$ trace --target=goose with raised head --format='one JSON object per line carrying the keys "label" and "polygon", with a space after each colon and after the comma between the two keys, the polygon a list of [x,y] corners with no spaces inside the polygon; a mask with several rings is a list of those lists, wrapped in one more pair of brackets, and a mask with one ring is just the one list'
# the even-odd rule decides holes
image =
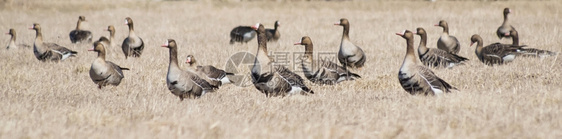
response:
{"label": "goose with raised head", "polygon": [[197,61],[193,55],[188,55],[186,59],[186,63],[193,69],[195,69],[195,72],[199,74],[201,76],[206,77],[206,79],[211,85],[216,86],[218,87],[224,85],[222,84],[235,83],[227,77],[229,76],[227,75],[233,75],[235,74],[231,73],[225,71],[221,69],[219,69],[211,65],[206,65],[204,66],[198,65]]}
{"label": "goose with raised head", "polygon": [[420,65],[421,63],[415,55],[414,44],[414,37],[412,31],[406,30],[401,33],[395,33],[405,39],[407,43],[407,51],[403,62],[399,72],[398,77],[400,83],[404,90],[413,95],[419,94],[430,95],[441,95],[449,92],[453,89],[456,89],[442,79],[436,76],[433,71],[426,67],[422,65]]}
{"label": "goose with raised head", "polygon": [[130,56],[133,57],[140,57],[143,51],[144,47],[144,43],[142,39],[136,35],[134,29],[133,20],[129,17],[128,16],[125,20],[125,25],[128,25],[129,29],[129,34],[127,38],[123,41],[122,45],[122,49],[126,59]]}
{"label": "goose with raised head", "polygon": [[176,41],[172,39],[168,39],[165,44],[161,45],[169,49],[169,58],[170,60],[166,80],[167,86],[171,93],[180,98],[181,102],[186,98],[197,98],[209,92],[213,92],[217,87],[213,86],[203,79],[198,76],[197,74],[190,70],[185,71],[180,68],[178,64],[177,53],[177,45]]}
{"label": "goose with raised head", "polygon": [[313,51],[313,44],[309,36],[304,36],[301,40],[293,45],[301,45],[305,46],[305,53],[301,59],[301,63],[302,69],[306,78],[314,83],[318,84],[329,85],[333,85],[343,81],[354,80],[362,77],[357,74],[353,73],[349,71],[345,68],[325,59],[314,60]]}
{"label": "goose with raised head", "polygon": [[276,41],[280,38],[280,34],[278,30],[279,26],[280,28],[280,23],[279,21],[275,21],[274,28],[275,29],[266,29],[266,36],[268,41]]}
{"label": "goose with raised head", "polygon": [[47,43],[43,42],[43,38],[40,24],[36,23],[34,23],[32,27],[29,29],[37,31],[36,32],[36,38],[34,44],[34,54],[38,60],[45,62],[46,61],[52,61],[56,62],[67,59],[67,58],[76,56],[77,52],[64,47],[54,43]]}
{"label": "goose with raised head", "polygon": [[471,38],[471,42],[470,46],[471,46],[475,43],[477,43],[476,50],[475,48],[475,53],[479,59],[483,63],[491,66],[495,64],[502,64],[510,62],[514,60],[518,56],[522,54],[520,52],[521,46],[517,46],[513,45],[496,43],[483,47],[483,39],[478,34],[474,34]]}
{"label": "goose with raised head", "polygon": [[341,18],[339,22],[334,24],[334,25],[338,25],[343,27],[343,32],[339,50],[338,55],[338,59],[341,64],[345,67],[357,68],[361,68],[363,67],[366,60],[365,54],[361,48],[355,45],[350,41],[349,36],[350,25],[348,20],[345,18]]}
{"label": "goose with raised head", "polygon": [[452,53],[447,52],[444,50],[439,49],[435,48],[427,48],[426,43],[427,45],[427,34],[425,30],[423,28],[419,27],[414,34],[420,35],[421,39],[418,49],[419,58],[422,63],[427,66],[432,67],[437,67],[450,68],[463,63],[469,59],[457,55]]}
{"label": "goose with raised head", "polygon": [[441,21],[437,24],[434,25],[437,26],[438,26],[443,28],[443,32],[437,42],[437,48],[449,52],[449,53],[458,54],[460,50],[460,44],[457,38],[449,34],[449,30],[448,23],[444,20],[439,20]]}
{"label": "goose with raised head", "polygon": [[7,49],[17,49],[21,47],[28,48],[32,47],[31,46],[24,44],[15,44],[17,35],[15,29],[11,28],[8,33],[5,34],[10,35],[11,35],[11,38],[6,48]]}
{"label": "goose with raised head", "polygon": [[508,18],[508,14],[512,12],[511,11],[509,8],[505,8],[503,11],[503,17],[504,19],[502,25],[497,29],[496,33],[499,39],[506,38],[511,38],[510,31],[515,30],[515,29],[509,22]]}
{"label": "goose with raised head", "polygon": [[90,43],[92,42],[93,37],[91,32],[87,30],[82,30],[81,27],[81,23],[86,21],[85,16],[79,16],[76,27],[76,29],[71,31],[69,34],[70,39],[72,43],[81,43],[85,42]]}
{"label": "goose with raised head", "polygon": [[[124,77],[123,70],[130,70],[127,68],[121,67],[118,65],[112,62],[108,61],[106,61],[105,57],[106,55],[105,44],[100,41],[95,41],[92,48],[87,51],[93,51],[98,53],[97,57],[93,62],[90,69],[89,73],[90,77],[95,84],[97,84],[99,89],[100,89],[105,86],[110,85],[118,86],[121,82],[121,81]],[[102,40],[101,37],[100,40]]]}
{"label": "goose with raised head", "polygon": [[[268,72],[261,73],[261,67],[269,67],[272,63],[272,59],[266,55],[268,54],[267,47],[267,39],[265,34],[265,30],[262,24],[258,23],[251,27],[256,30],[258,38],[258,46],[255,58],[254,64],[251,69],[251,73],[252,81],[257,90],[263,93],[268,97],[273,96],[283,96],[296,94],[298,93],[306,95],[307,94],[315,94],[312,90],[305,85],[303,79],[298,75],[294,73],[285,67],[280,65],[274,65],[273,69]],[[261,63],[264,65],[257,65]]]}
{"label": "goose with raised head", "polygon": [[[540,57],[539,58],[550,56],[555,56],[557,53],[550,51],[546,50],[542,50],[534,48],[528,48],[527,45],[519,45],[519,41],[518,32],[515,30],[511,30],[509,34],[511,36],[513,43],[512,41],[512,45],[510,47],[516,46],[515,47],[519,46],[521,47],[519,52],[523,55],[520,56]],[[506,35],[508,35],[507,33]]]}
{"label": "goose with raised head", "polygon": [[230,33],[230,38],[231,38],[229,43],[232,45],[233,44],[236,42],[246,43],[251,40],[256,36],[256,32],[249,26],[240,26],[233,28]]}
{"label": "goose with raised head", "polygon": [[115,43],[115,29],[113,25],[109,25],[105,31],[108,31],[110,33],[109,42],[109,47],[113,47],[117,46]]}

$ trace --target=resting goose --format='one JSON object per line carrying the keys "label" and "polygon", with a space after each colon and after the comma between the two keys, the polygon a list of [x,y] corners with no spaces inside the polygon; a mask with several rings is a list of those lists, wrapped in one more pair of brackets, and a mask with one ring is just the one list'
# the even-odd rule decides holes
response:
{"label": "resting goose", "polygon": [[208,92],[213,92],[216,87],[217,86],[213,86],[203,79],[198,76],[190,70],[185,71],[181,69],[178,65],[177,52],[177,45],[174,39],[168,39],[165,44],[161,46],[169,48],[169,60],[170,58],[169,66],[167,74],[166,81],[168,88],[174,95],[179,97],[182,102],[184,98],[197,98],[203,95]]}
{"label": "resting goose", "polygon": [[505,8],[503,11],[503,14],[504,20],[501,26],[497,29],[496,33],[500,40],[503,38],[509,38],[511,37],[510,32],[511,31],[516,29],[512,26],[510,24],[508,20],[508,14],[512,12],[511,11],[509,8]]}
{"label": "resting goose", "polygon": [[469,59],[447,52],[444,50],[433,48],[428,48],[426,47],[427,41],[427,36],[426,32],[423,28],[419,27],[416,32],[415,34],[420,35],[421,39],[418,49],[419,58],[423,64],[424,65],[431,67],[439,67],[450,68],[457,65],[464,63],[464,61],[468,60]]}
{"label": "resting goose", "polygon": [[404,60],[399,72],[398,78],[401,85],[406,91],[413,95],[419,94],[430,95],[439,95],[450,92],[451,89],[456,89],[446,82],[435,75],[428,67],[422,66],[420,61],[416,58],[413,45],[414,41],[413,33],[406,29],[403,33],[395,33],[407,40],[407,52],[405,56]]}
{"label": "resting goose", "polygon": [[18,47],[23,47],[28,48],[31,46],[24,44],[17,44],[17,46],[15,42],[16,40],[16,36],[17,36],[15,31],[12,27],[12,29],[10,29],[8,33],[5,34],[10,35],[11,35],[11,38],[9,43],[6,48],[7,49],[18,49]]}
{"label": "resting goose", "polygon": [[115,29],[113,25],[109,25],[107,29],[104,31],[108,31],[110,33],[109,42],[109,46],[112,47],[117,46],[115,43]]}
{"label": "resting goose", "polygon": [[[512,46],[520,46],[524,48],[520,48],[520,53],[524,54],[522,56],[541,57],[553,56],[557,54],[556,53],[550,51],[537,49],[535,48],[527,48],[527,46],[525,45],[519,45],[519,43],[518,32],[515,30],[511,30],[510,33],[509,33],[513,41]],[[508,35],[507,33],[506,35]]]}
{"label": "resting goose", "polygon": [[236,42],[246,43],[251,40],[256,36],[256,32],[249,26],[238,26],[231,30],[230,35],[230,43],[231,45],[235,43]]}
{"label": "resting goose", "polygon": [[442,20],[437,24],[435,26],[443,27],[443,32],[438,40],[437,45],[438,49],[444,50],[450,53],[457,54],[459,53],[460,49],[460,44],[457,38],[449,35],[449,29],[448,24],[446,21]]}
{"label": "resting goose", "polygon": [[[121,81],[124,77],[122,70],[129,70],[128,68],[124,68],[117,65],[112,62],[108,61],[105,60],[106,53],[104,44],[100,41],[95,41],[92,48],[87,51],[93,51],[98,53],[97,57],[93,62],[90,69],[89,73],[90,77],[95,84],[97,84],[99,89],[107,85],[111,85],[118,86],[121,82]],[[102,40],[101,37],[100,40]]]}
{"label": "resting goose", "polygon": [[188,55],[186,59],[186,63],[188,63],[191,68],[194,68],[197,73],[201,76],[206,77],[207,81],[212,85],[217,87],[222,85],[224,84],[233,83],[233,81],[229,79],[227,75],[235,75],[232,73],[230,73],[210,65],[202,66],[198,65],[196,60],[194,56],[192,55]]}
{"label": "resting goose", "polygon": [[[257,90],[261,91],[263,93],[268,97],[273,96],[283,96],[297,94],[297,93],[306,94],[308,93],[313,94],[314,92],[305,85],[302,78],[285,67],[278,65],[274,66],[272,70],[264,73],[260,73],[260,67],[265,67],[270,66],[272,61],[267,55],[267,39],[265,34],[265,30],[262,24],[259,23],[251,27],[257,32],[258,40],[258,47],[254,64],[251,70],[251,74],[253,83]],[[262,65],[258,65],[258,63],[262,63]]]}
{"label": "resting goose", "polygon": [[81,22],[87,21],[86,20],[84,16],[79,16],[79,20],[78,18],[76,29],[71,31],[69,35],[70,39],[72,43],[79,43],[86,42],[91,43],[93,37],[91,32],[87,30],[83,30],[79,27],[81,27]]}
{"label": "resting goose", "polygon": [[278,30],[278,28],[280,25],[279,21],[276,21],[274,27],[274,29],[266,29],[266,34],[268,42],[269,41],[276,41],[280,38],[280,34]]}
{"label": "resting goose", "polygon": [[64,47],[54,43],[44,43],[43,40],[40,24],[36,23],[34,23],[32,27],[29,29],[32,29],[36,31],[36,38],[34,44],[34,54],[38,60],[45,62],[46,61],[55,61],[57,62],[66,59],[70,57],[76,56],[77,52]]}
{"label": "resting goose", "polygon": [[516,46],[507,44],[503,44],[497,43],[491,44],[485,47],[483,47],[483,41],[479,34],[474,34],[471,38],[471,46],[475,43],[477,43],[476,50],[475,48],[475,53],[479,59],[481,61],[486,64],[491,66],[495,64],[502,64],[507,63],[513,61],[516,57],[517,56],[522,54],[520,52],[521,46]]}
{"label": "resting goose", "polygon": [[313,44],[311,40],[308,36],[304,36],[301,40],[293,45],[301,45],[305,46],[305,53],[303,57],[301,57],[301,63],[302,69],[306,78],[311,81],[317,84],[329,85],[333,85],[347,80],[354,80],[362,77],[356,74],[349,71],[343,67],[336,64],[331,61],[326,60],[322,59],[318,60],[314,60],[313,55]]}
{"label": "resting goose", "polygon": [[144,47],[144,43],[142,39],[135,34],[134,29],[133,20],[129,17],[128,16],[125,20],[125,25],[128,25],[129,29],[129,34],[127,38],[123,41],[122,45],[122,49],[126,59],[130,56],[133,57],[140,57],[141,53],[142,54]]}
{"label": "resting goose", "polygon": [[334,25],[338,25],[343,27],[343,33],[339,51],[338,54],[338,59],[343,66],[344,67],[358,68],[362,68],[366,60],[365,55],[362,49],[351,42],[349,38],[349,30],[350,26],[349,22],[346,18],[342,18],[339,23],[335,23]]}

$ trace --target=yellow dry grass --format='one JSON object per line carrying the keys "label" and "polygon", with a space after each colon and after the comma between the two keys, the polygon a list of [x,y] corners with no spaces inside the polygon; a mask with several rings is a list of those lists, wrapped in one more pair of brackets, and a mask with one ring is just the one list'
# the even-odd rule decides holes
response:
{"label": "yellow dry grass", "polygon": [[[559,56],[542,59],[521,58],[507,65],[491,67],[478,62],[473,47],[468,47],[470,35],[481,34],[486,44],[499,41],[494,32],[502,21],[502,8],[512,7],[511,21],[520,33],[521,43],[531,47],[562,52],[562,19],[562,3],[557,1],[473,2],[440,2],[432,3],[423,1],[405,2],[240,2],[176,2],[126,1],[117,3],[61,0],[48,2],[40,1],[11,1],[0,4],[0,28],[3,32],[15,27],[19,35],[18,42],[32,45],[36,34],[28,28],[34,22],[42,24],[45,41],[57,43],[79,52],[78,56],[60,63],[41,63],[33,56],[32,49],[0,50],[0,138],[249,138],[479,138],[562,138],[562,63]],[[317,94],[307,96],[294,96],[282,98],[267,98],[252,87],[240,87],[228,85],[199,99],[180,101],[168,91],[165,81],[168,64],[168,50],[159,46],[170,37],[178,42],[180,60],[189,54],[196,54],[200,63],[223,67],[229,56],[240,51],[254,52],[257,44],[255,39],[247,44],[228,45],[229,31],[237,25],[252,25],[259,21],[270,28],[275,20],[281,20],[281,39],[276,43],[269,43],[269,51],[300,52],[305,48],[292,45],[306,35],[311,37],[317,51],[338,51],[342,28],[332,24],[344,16],[351,22],[351,40],[364,49],[368,57],[365,69],[356,72],[364,77],[359,81],[341,83],[336,86],[318,86],[308,83]],[[435,73],[460,90],[440,97],[411,96],[400,87],[397,74],[405,53],[405,40],[393,34],[406,29],[413,30],[417,27],[425,27],[429,36],[429,46],[434,47],[442,29],[432,26],[441,19],[449,21],[451,35],[457,36],[462,44],[461,55],[471,59],[466,65],[448,69],[434,69]],[[119,47],[109,48],[108,60],[129,68],[120,86],[100,89],[89,79],[88,70],[97,54],[87,51],[91,44],[74,45],[69,42],[68,33],[73,30],[79,14],[87,17],[86,28],[93,32],[95,38],[109,35],[103,30],[109,25],[116,26],[118,45],[127,36],[127,28],[123,23],[125,17],[133,17],[137,34],[145,40],[146,48],[141,58],[125,60]],[[0,39],[2,45],[8,44],[9,36]],[[420,39],[416,36],[416,47]]]}

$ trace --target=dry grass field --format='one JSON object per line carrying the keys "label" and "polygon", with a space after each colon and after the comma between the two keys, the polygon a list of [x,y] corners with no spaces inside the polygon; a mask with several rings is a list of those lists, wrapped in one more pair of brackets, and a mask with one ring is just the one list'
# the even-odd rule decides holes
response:
{"label": "dry grass field", "polygon": [[[519,32],[521,43],[536,48],[562,52],[562,2],[555,1],[447,2],[406,1],[288,2],[217,2],[167,1],[161,2],[141,1],[74,1],[69,0],[39,1],[0,1],[0,30],[7,32],[9,28],[15,28],[19,36],[17,42],[32,45],[35,38],[35,32],[26,28],[36,22],[42,25],[45,42],[55,42],[78,52],[78,56],[59,63],[44,63],[37,60],[29,47],[13,50],[0,49],[0,138],[264,138],[562,138],[562,62],[560,55],[543,59],[519,58],[514,62],[500,66],[486,66],[477,59],[473,47],[469,47],[471,34],[479,34],[483,37],[485,45],[496,42],[511,43],[511,40],[499,40],[494,33],[502,21],[502,9],[508,6],[513,10],[510,19]],[[247,44],[228,45],[229,31],[237,25],[252,25],[259,22],[271,29],[275,20],[281,21],[281,39],[277,42],[268,44],[269,50],[277,52],[303,52],[304,47],[292,45],[306,35],[311,37],[316,51],[337,52],[342,34],[342,27],[332,25],[343,17],[348,18],[351,25],[350,40],[364,49],[367,56],[366,67],[355,72],[361,75],[362,79],[333,86],[319,86],[306,82],[315,91],[315,95],[267,98],[253,87],[223,86],[218,92],[207,94],[201,98],[181,101],[167,90],[165,78],[168,66],[168,50],[159,46],[168,38],[175,39],[179,45],[179,57],[182,62],[187,54],[194,54],[200,63],[223,67],[231,54],[248,51],[254,53],[257,46],[256,38]],[[414,30],[418,27],[424,27],[428,33],[428,46],[434,48],[442,28],[432,26],[442,19],[449,21],[450,33],[458,38],[462,45],[460,55],[471,59],[467,64],[450,69],[432,69],[436,74],[459,90],[439,97],[409,95],[400,86],[397,75],[407,49],[405,40],[394,34],[405,29]],[[145,51],[141,57],[125,60],[120,47],[109,48],[107,59],[132,70],[125,72],[125,78],[120,86],[109,86],[100,90],[90,79],[88,72],[96,53],[87,51],[92,44],[72,45],[67,34],[74,29],[79,15],[86,16],[85,28],[91,31],[96,39],[110,34],[103,30],[109,25],[116,26],[118,45],[129,34],[123,18],[130,17],[134,20],[136,33],[145,40]],[[0,44],[8,45],[9,35],[3,35]],[[420,39],[415,36],[416,49]],[[181,63],[180,67],[187,68],[187,64]]]}

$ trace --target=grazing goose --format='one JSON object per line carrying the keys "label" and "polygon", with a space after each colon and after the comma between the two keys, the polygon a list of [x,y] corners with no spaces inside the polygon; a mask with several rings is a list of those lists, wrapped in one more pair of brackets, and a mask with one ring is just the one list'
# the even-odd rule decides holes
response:
{"label": "grazing goose", "polygon": [[34,23],[32,27],[29,29],[32,29],[36,31],[36,38],[34,44],[34,53],[37,59],[44,62],[48,60],[57,62],[73,56],[76,56],[77,52],[64,47],[54,43],[44,43],[43,40],[40,24],[36,23]]}
{"label": "grazing goose", "polygon": [[280,25],[279,21],[276,21],[274,27],[274,29],[266,29],[266,36],[268,41],[276,41],[280,38],[280,34],[278,30],[278,28]]}
{"label": "grazing goose", "polygon": [[342,18],[339,23],[335,23],[334,25],[344,26],[343,27],[343,33],[339,51],[338,54],[338,59],[343,66],[344,67],[358,68],[362,68],[366,60],[365,55],[362,49],[351,42],[349,38],[349,31],[350,25],[347,19],[346,18]]}
{"label": "grazing goose", "polygon": [[196,60],[194,56],[192,55],[188,55],[186,59],[186,63],[188,63],[191,68],[195,68],[195,71],[201,76],[206,77],[208,82],[212,85],[217,87],[220,86],[224,84],[233,83],[233,81],[229,79],[227,75],[235,75],[232,73],[230,73],[210,65],[202,66],[198,65]]}
{"label": "grazing goose", "polygon": [[115,43],[115,29],[113,25],[109,25],[107,29],[104,31],[108,31],[110,33],[109,42],[109,46],[112,47],[117,46]]}
{"label": "grazing goose", "polygon": [[453,36],[450,36],[449,33],[448,23],[446,21],[442,20],[437,24],[435,26],[443,27],[443,32],[438,40],[437,45],[438,49],[444,50],[450,53],[457,54],[459,53],[460,49],[460,44],[457,38]]}
{"label": "grazing goose", "polygon": [[122,49],[126,59],[130,56],[133,57],[140,57],[141,53],[142,54],[144,47],[144,43],[142,39],[135,34],[134,29],[133,20],[129,17],[128,16],[125,20],[125,25],[128,25],[129,29],[129,34],[127,38],[123,41],[122,45]]}
{"label": "grazing goose", "polygon": [[246,43],[251,40],[256,36],[256,32],[249,26],[238,26],[231,30],[230,35],[230,43],[231,45],[235,43],[236,42]]}
{"label": "grazing goose", "polygon": [[[90,69],[89,73],[90,77],[95,84],[97,84],[99,89],[107,85],[111,85],[118,86],[121,82],[121,81],[124,77],[122,70],[129,70],[128,68],[124,68],[117,65],[112,62],[108,61],[107,62],[105,58],[106,54],[105,48],[103,43],[99,41],[95,41],[92,48],[87,51],[93,51],[98,53],[97,57],[93,62]],[[102,40],[101,37],[100,40]]]}
{"label": "grazing goose", "polygon": [[93,37],[91,32],[87,30],[84,30],[80,29],[81,25],[81,22],[87,21],[86,20],[84,16],[79,16],[79,20],[78,18],[76,29],[71,31],[69,35],[70,39],[72,43],[81,43],[86,41],[89,43],[91,43]]}
{"label": "grazing goose", "polygon": [[556,53],[550,51],[537,49],[535,48],[527,48],[527,46],[525,45],[519,45],[519,43],[518,32],[515,30],[511,30],[510,33],[509,33],[513,41],[512,46],[519,46],[523,47],[519,49],[523,56],[539,57],[539,58],[543,57],[552,56],[556,55]]}
{"label": "grazing goose", "polygon": [[395,33],[407,40],[407,52],[404,59],[403,63],[400,69],[398,77],[402,87],[408,92],[413,95],[419,94],[430,95],[439,95],[450,92],[451,89],[456,89],[446,82],[435,75],[428,67],[422,66],[420,61],[416,58],[414,50],[414,38],[413,33],[406,29],[403,33]]}
{"label": "grazing goose", "polygon": [[516,57],[517,56],[522,54],[520,52],[521,46],[517,46],[513,45],[496,43],[483,47],[483,41],[479,34],[474,34],[471,38],[471,46],[475,43],[477,43],[476,50],[475,48],[475,53],[479,59],[481,61],[486,64],[491,66],[495,64],[502,64],[513,61]]}
{"label": "grazing goose", "polygon": [[169,48],[169,56],[170,60],[167,74],[166,81],[168,88],[174,95],[179,97],[182,102],[184,98],[197,98],[203,95],[208,92],[213,92],[216,87],[217,86],[213,86],[203,79],[196,74],[189,70],[185,71],[181,69],[178,65],[177,52],[177,45],[174,39],[168,39],[162,47],[166,47]]}
{"label": "grazing goose", "polygon": [[326,60],[322,59],[318,60],[314,60],[313,55],[313,44],[311,40],[308,36],[304,36],[301,40],[293,45],[301,45],[305,46],[305,54],[302,58],[302,64],[301,62],[302,69],[306,78],[313,82],[317,84],[333,85],[347,80],[353,80],[361,78],[358,74],[352,73],[343,67],[336,64],[331,61]]}
{"label": "grazing goose", "polygon": [[511,31],[516,29],[512,26],[510,24],[508,20],[508,14],[512,12],[511,11],[509,8],[505,8],[503,11],[503,14],[504,20],[501,26],[497,29],[496,33],[500,40],[503,38],[509,38],[511,37],[510,32]]}
{"label": "grazing goose", "polygon": [[11,38],[9,43],[6,48],[7,49],[18,49],[18,47],[21,47],[30,48],[30,46],[25,44],[17,44],[17,46],[15,42],[16,40],[16,36],[17,36],[15,31],[12,27],[12,29],[10,29],[8,33],[5,34],[10,35],[11,35]]}
{"label": "grazing goose", "polygon": [[427,36],[426,32],[423,28],[419,27],[416,32],[415,34],[420,35],[421,39],[418,49],[419,58],[423,64],[424,65],[432,67],[439,67],[450,68],[457,65],[464,63],[464,61],[468,60],[468,59],[445,51],[440,49],[434,48],[428,48],[426,47],[427,41]]}
{"label": "grazing goose", "polygon": [[[282,96],[291,95],[299,93],[304,94],[310,93],[311,95],[315,93],[305,85],[302,78],[285,67],[284,66],[276,65],[270,72],[260,73],[260,67],[266,67],[273,62],[271,58],[267,56],[267,39],[265,34],[265,30],[262,24],[259,23],[251,27],[257,32],[258,38],[258,47],[254,64],[251,70],[251,74],[253,83],[257,90],[261,91],[263,93],[268,97],[273,96]],[[257,63],[263,63],[262,65],[258,65]]]}

